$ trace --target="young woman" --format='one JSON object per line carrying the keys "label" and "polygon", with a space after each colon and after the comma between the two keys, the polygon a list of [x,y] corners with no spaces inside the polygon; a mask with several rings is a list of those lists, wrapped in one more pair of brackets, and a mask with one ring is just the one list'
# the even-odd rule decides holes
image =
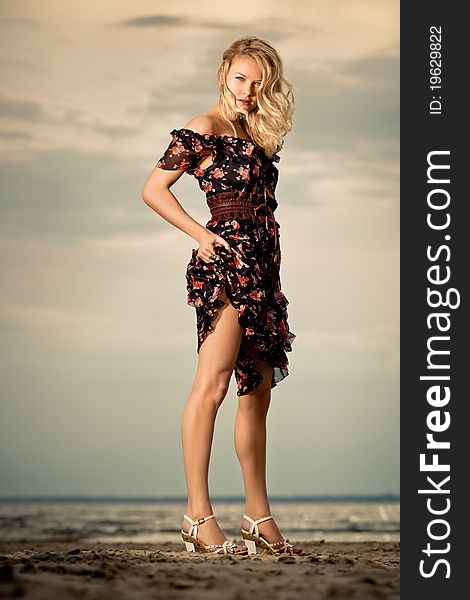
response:
{"label": "young woman", "polygon": [[[188,500],[181,533],[188,551],[243,554],[256,553],[257,547],[270,553],[302,553],[302,549],[284,539],[271,514],[266,487],[266,419],[271,397],[271,389],[288,375],[287,353],[295,336],[288,327],[287,299],[281,290],[280,267],[279,225],[273,215],[278,203],[274,197],[279,172],[273,163],[281,160],[276,153],[282,148],[284,135],[292,129],[293,97],[291,84],[284,78],[281,60],[276,50],[264,40],[250,36],[235,41],[225,52],[217,74],[220,98],[210,110],[193,118],[182,128],[171,130],[171,142],[147,180],[142,191],[143,200],[163,218],[198,242],[186,269],[187,303],[196,308],[198,365],[194,383],[182,417],[182,437]],[[245,513],[241,521],[241,533],[246,546],[240,546],[226,539],[212,513],[208,487],[208,471],[216,414],[227,393],[233,371],[237,382],[238,408],[235,427],[235,448],[242,468],[246,498]],[[184,172],[194,176],[205,193],[211,216],[205,227],[189,216],[169,189]]]}

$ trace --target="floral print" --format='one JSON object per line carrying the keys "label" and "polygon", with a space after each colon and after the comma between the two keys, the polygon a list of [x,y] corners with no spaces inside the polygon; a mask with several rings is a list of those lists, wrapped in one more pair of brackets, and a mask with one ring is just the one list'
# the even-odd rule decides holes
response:
{"label": "floral print", "polygon": [[[224,135],[201,134],[185,128],[171,130],[172,140],[156,166],[169,170],[180,169],[195,177],[201,190],[205,192],[207,203],[213,214],[205,227],[222,237],[231,245],[232,253],[222,246],[214,246],[215,261],[207,264],[197,256],[198,249],[194,247],[186,271],[187,304],[196,309],[197,335],[197,353],[209,332],[213,331],[213,320],[218,308],[224,305],[219,295],[225,289],[229,300],[239,313],[239,323],[243,330],[242,341],[234,368],[238,396],[253,392],[264,379],[254,365],[254,359],[264,360],[273,367],[271,389],[289,374],[286,352],[292,351],[292,343],[296,336],[289,328],[287,307],[288,301],[281,289],[280,276],[281,253],[279,245],[280,227],[273,214],[277,206],[275,191],[279,172],[273,163],[281,160],[277,154],[268,157],[262,148],[247,139]],[[222,198],[227,198],[236,203],[238,198],[246,203],[246,199],[259,198],[261,212],[249,215],[235,211],[218,218],[216,210]],[[212,163],[204,169],[198,165],[207,156],[212,156]]]}

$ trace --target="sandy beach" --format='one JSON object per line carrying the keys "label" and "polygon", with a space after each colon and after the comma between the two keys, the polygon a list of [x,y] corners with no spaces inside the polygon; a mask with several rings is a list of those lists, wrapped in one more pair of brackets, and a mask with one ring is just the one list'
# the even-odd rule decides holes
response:
{"label": "sandy beach", "polygon": [[212,556],[185,552],[183,544],[168,543],[158,544],[122,544],[84,543],[72,542],[0,542],[0,598],[23,598],[29,600],[66,600],[71,599],[92,600],[209,599],[240,600],[256,598],[268,598],[273,600],[328,599],[356,598],[361,600],[376,599],[399,599],[399,543],[393,542],[303,543],[304,555],[275,557],[264,554],[237,557],[229,555]]}

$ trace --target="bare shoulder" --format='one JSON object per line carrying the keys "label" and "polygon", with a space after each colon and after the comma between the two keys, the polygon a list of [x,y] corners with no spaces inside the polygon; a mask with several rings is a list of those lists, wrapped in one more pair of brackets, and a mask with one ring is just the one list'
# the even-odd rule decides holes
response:
{"label": "bare shoulder", "polygon": [[184,128],[190,129],[198,133],[203,134],[208,134],[215,135],[217,130],[216,123],[214,117],[208,114],[200,114],[191,118],[189,122],[185,124]]}

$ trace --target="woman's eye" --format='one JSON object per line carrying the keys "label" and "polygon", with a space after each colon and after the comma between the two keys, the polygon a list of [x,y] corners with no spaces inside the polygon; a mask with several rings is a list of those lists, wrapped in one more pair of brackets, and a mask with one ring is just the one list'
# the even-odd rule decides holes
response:
{"label": "woman's eye", "polygon": [[[242,80],[243,82],[244,78],[240,76],[236,76],[236,79],[241,80]],[[260,86],[261,84],[261,82],[255,82],[257,86]]]}

